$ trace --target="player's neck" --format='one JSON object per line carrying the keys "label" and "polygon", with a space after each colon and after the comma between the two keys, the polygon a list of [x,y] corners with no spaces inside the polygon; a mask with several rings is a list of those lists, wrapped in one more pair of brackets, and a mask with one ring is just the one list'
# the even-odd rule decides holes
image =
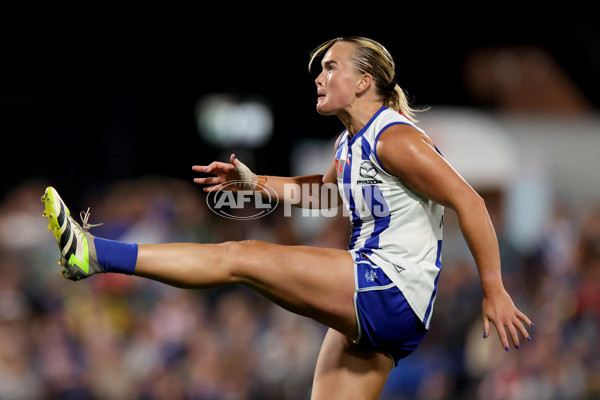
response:
{"label": "player's neck", "polygon": [[377,103],[361,104],[354,104],[351,106],[349,111],[339,115],[338,116],[346,128],[350,137],[354,136],[357,133],[366,125],[377,111],[382,107],[382,103],[378,102]]}

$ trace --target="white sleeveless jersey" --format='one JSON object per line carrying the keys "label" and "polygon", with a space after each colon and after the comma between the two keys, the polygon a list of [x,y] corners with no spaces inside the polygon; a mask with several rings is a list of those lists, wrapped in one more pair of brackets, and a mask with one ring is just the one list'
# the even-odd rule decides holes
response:
{"label": "white sleeveless jersey", "polygon": [[349,249],[356,261],[364,255],[373,261],[400,289],[415,313],[429,330],[432,309],[436,296],[438,279],[441,269],[441,259],[443,220],[443,207],[415,192],[383,168],[375,152],[378,138],[385,129],[396,124],[407,124],[419,129],[401,114],[383,106],[359,132],[350,138],[346,130],[341,136],[335,154],[338,189],[350,218],[352,227]]}

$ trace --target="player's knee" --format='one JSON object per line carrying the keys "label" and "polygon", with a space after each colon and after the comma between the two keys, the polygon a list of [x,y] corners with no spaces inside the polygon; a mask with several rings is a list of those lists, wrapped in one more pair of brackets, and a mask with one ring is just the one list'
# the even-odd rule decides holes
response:
{"label": "player's knee", "polygon": [[224,247],[231,257],[235,259],[235,258],[248,252],[258,245],[259,241],[255,240],[243,240],[239,241],[227,241],[219,244]]}
{"label": "player's knee", "polygon": [[228,266],[230,274],[234,280],[241,280],[250,274],[252,269],[256,264],[258,251],[261,246],[262,242],[255,240],[244,240],[240,241],[230,241],[222,243],[221,244],[226,253],[226,257],[229,261]]}

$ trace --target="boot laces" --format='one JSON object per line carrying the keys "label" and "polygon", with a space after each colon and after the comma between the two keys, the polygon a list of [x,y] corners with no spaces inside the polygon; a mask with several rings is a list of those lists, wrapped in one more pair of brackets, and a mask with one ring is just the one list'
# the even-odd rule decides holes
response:
{"label": "boot laces", "polygon": [[88,207],[86,212],[81,211],[80,213],[80,217],[82,222],[82,227],[85,231],[89,231],[91,228],[103,225],[103,223],[96,224],[92,224],[88,223],[88,222],[90,215],[90,207]]}

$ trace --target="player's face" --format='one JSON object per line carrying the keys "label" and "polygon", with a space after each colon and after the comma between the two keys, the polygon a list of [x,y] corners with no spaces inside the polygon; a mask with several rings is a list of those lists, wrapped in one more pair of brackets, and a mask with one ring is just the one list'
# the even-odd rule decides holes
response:
{"label": "player's face", "polygon": [[326,53],[322,61],[322,70],[315,81],[317,88],[318,98],[316,107],[318,112],[323,115],[335,115],[342,111],[351,105],[355,97],[355,90],[360,75],[356,70],[350,59],[354,52],[354,44],[346,42],[338,42],[331,47]]}

